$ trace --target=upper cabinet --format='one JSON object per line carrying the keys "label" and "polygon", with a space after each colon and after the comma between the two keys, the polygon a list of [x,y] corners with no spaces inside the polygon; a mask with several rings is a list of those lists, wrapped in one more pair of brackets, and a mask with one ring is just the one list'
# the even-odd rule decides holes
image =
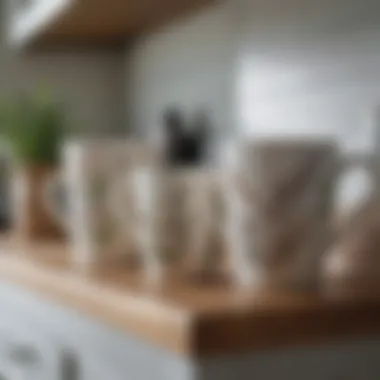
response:
{"label": "upper cabinet", "polygon": [[126,39],[131,38],[159,24],[188,12],[204,4],[212,2],[214,0],[7,0],[7,19],[8,23],[7,36],[10,44],[21,47],[35,47],[49,45],[72,44],[99,45],[124,43]]}

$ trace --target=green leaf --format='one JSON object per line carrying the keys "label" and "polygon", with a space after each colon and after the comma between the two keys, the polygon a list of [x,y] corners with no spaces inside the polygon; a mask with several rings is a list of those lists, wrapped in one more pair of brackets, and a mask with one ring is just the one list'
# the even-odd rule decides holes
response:
{"label": "green leaf", "polygon": [[68,130],[64,111],[62,105],[51,97],[45,96],[31,96],[22,94],[5,100],[0,103],[0,133],[9,140],[16,156],[22,163],[35,164],[55,164],[59,159],[59,154],[60,146]]}

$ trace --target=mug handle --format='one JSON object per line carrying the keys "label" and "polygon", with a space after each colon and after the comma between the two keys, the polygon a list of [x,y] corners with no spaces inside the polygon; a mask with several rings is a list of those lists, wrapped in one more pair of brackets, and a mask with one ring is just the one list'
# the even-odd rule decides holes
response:
{"label": "mug handle", "polygon": [[135,235],[142,259],[148,283],[155,284],[162,278],[164,270],[162,261],[157,251],[157,237],[153,221],[156,185],[156,178],[157,172],[151,167],[144,165],[133,169],[129,174],[130,184],[132,188],[132,195],[135,201],[136,213]]}
{"label": "mug handle", "polygon": [[65,188],[64,182],[62,176],[62,174],[58,172],[47,178],[43,186],[43,191],[42,198],[43,204],[48,213],[62,226],[65,228],[69,225],[68,224],[67,216],[64,210],[60,209],[61,206],[57,203],[56,198],[56,194],[60,191]]}
{"label": "mug handle", "polygon": [[[123,233],[124,239],[129,240],[128,245],[132,241],[137,248],[142,259],[148,279],[154,282],[161,277],[162,268],[155,249],[156,243],[151,218],[148,216],[151,212],[151,204],[153,195],[151,189],[152,185],[152,174],[150,169],[145,167],[138,167],[136,168],[130,168],[125,174],[113,182],[110,186],[107,198],[107,206],[111,212],[120,222],[124,222],[126,214],[131,220],[127,227],[129,229]],[[124,196],[131,199],[122,199]]]}
{"label": "mug handle", "polygon": [[[207,261],[208,257],[209,239],[213,232],[214,227],[219,230],[220,226],[215,227],[215,223],[221,222],[215,218],[217,210],[216,203],[221,196],[220,189],[221,181],[219,173],[214,173],[205,171],[200,173],[195,172],[189,182],[197,185],[196,189],[191,189],[186,201],[189,221],[190,225],[191,237],[185,259],[189,261],[188,265],[190,270],[197,272],[212,269]],[[202,218],[198,217],[202,214]]]}
{"label": "mug handle", "polygon": [[[363,169],[367,173],[371,180],[373,185],[372,193],[376,192],[380,186],[380,162],[373,155],[367,154],[357,154],[349,157],[343,158],[340,167],[338,171],[338,179],[342,178],[345,174],[354,169]],[[335,227],[338,232],[345,226],[348,220],[353,213],[355,213],[355,207],[354,210],[349,212],[344,217],[337,216],[334,221]],[[338,214],[340,214],[339,210],[335,207],[334,207]]]}

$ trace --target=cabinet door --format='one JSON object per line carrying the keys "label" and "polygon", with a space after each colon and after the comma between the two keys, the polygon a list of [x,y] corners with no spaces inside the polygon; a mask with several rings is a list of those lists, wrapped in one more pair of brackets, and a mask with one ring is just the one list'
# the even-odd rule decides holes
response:
{"label": "cabinet door", "polygon": [[[153,379],[174,380],[185,378],[193,378],[189,374],[192,370],[191,362],[171,354],[159,348],[148,344],[128,334],[123,333],[112,327],[87,317],[75,311],[45,300],[38,295],[12,284],[1,284],[0,289],[0,301],[7,309],[12,310],[12,319],[22,316],[27,319],[35,331],[39,330],[46,340],[55,346],[57,342],[70,351],[76,365],[79,369],[76,373],[76,377],[80,380],[149,380]],[[71,380],[76,371],[71,369],[64,379]],[[69,367],[73,367],[73,359]]]}
{"label": "cabinet door", "polygon": [[73,352],[68,350],[56,341],[46,336],[29,324],[24,324],[17,320],[10,321],[0,318],[0,374],[8,380],[79,380],[79,366],[76,356]]}

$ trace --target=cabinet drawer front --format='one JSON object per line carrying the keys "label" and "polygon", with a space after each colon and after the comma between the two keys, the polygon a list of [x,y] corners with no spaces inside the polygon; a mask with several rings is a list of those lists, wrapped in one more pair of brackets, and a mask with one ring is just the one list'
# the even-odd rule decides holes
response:
{"label": "cabinet drawer front", "polygon": [[53,345],[37,340],[35,336],[31,336],[28,331],[24,329],[19,325],[15,325],[11,327],[15,330],[6,329],[8,330],[4,333],[0,326],[0,340],[2,340],[0,354],[0,373],[6,375],[6,378],[14,379],[25,378],[29,380],[40,380],[44,379],[49,380],[61,380],[60,372],[61,373],[59,352]]}
{"label": "cabinet drawer front", "polygon": [[[79,313],[48,301],[16,285],[2,283],[0,287],[0,301],[9,306],[13,314],[27,315],[28,320],[33,321],[33,325],[45,334],[64,344],[64,346],[76,354],[80,368],[81,376],[80,380],[98,379],[100,373],[104,373],[105,378],[112,380],[150,380],[154,378],[158,380],[177,380],[184,377],[191,378],[183,375],[191,371],[192,365],[191,361],[144,342],[118,330],[87,317]],[[106,375],[112,373],[112,377]]]}
{"label": "cabinet drawer front", "polygon": [[[41,324],[35,323],[26,310],[22,311],[8,303],[3,301],[0,295],[0,301],[2,305],[2,311],[0,315],[0,375],[3,374],[9,380],[24,378],[31,380],[65,380],[65,365],[67,362],[67,352],[70,352],[71,362],[76,359],[76,355],[62,344],[62,342],[42,328]],[[75,380],[71,375],[70,380]],[[79,363],[75,364],[79,367]]]}

